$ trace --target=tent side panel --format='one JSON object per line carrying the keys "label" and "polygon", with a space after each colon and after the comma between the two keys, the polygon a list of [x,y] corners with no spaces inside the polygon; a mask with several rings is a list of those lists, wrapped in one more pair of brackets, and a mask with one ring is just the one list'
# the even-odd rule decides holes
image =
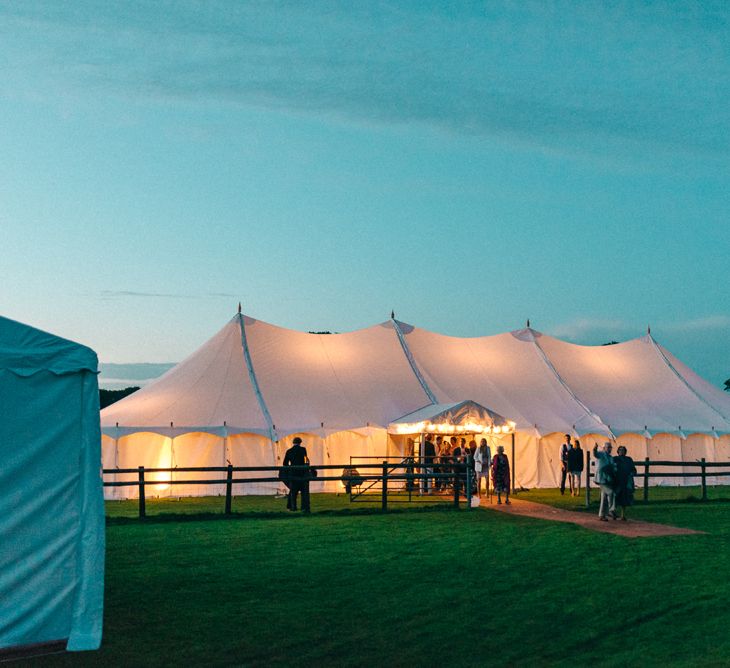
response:
{"label": "tent side panel", "polygon": [[[123,437],[118,440],[118,466],[122,469],[135,469],[140,466],[147,468],[172,468],[172,444],[170,438],[149,432],[140,432]],[[146,473],[145,479],[160,482],[146,487],[146,497],[163,497],[170,496],[172,486],[168,484],[169,474],[165,473]],[[123,499],[135,499],[139,497],[137,484],[118,488],[119,492],[116,498]],[[138,473],[134,472],[116,474],[117,480],[121,481],[136,482],[138,478]]]}
{"label": "tent side panel", "polygon": [[[113,469],[117,467],[117,460],[116,443],[114,439],[105,435],[101,435],[101,447],[102,469]],[[103,487],[104,500],[115,500],[124,497],[120,495],[123,488],[113,487]],[[117,480],[117,474],[104,474],[103,478],[105,482],[112,482]]]}
{"label": "tent side panel", "polygon": [[[173,461],[173,466],[181,468],[190,467],[220,467],[227,466],[224,439],[219,436],[198,432],[194,432],[178,436],[172,441]],[[226,484],[203,484],[195,485],[173,484],[169,493],[173,496],[213,496],[226,495]],[[227,473],[222,471],[198,472],[186,472],[174,471],[173,476],[174,481],[189,480],[222,480],[226,478]]]}
{"label": "tent side panel", "polygon": [[[687,439],[681,442],[682,462],[695,462],[705,458],[706,461],[710,461],[714,451],[713,445],[715,440],[710,436],[703,434],[689,434]],[[686,466],[676,470],[694,474],[690,477],[680,478],[680,484],[687,486],[695,486],[701,484],[701,469],[697,466]]]}
{"label": "tent side panel", "polygon": [[[263,436],[252,434],[238,434],[228,437],[228,446],[229,458],[233,466],[267,467],[280,465],[275,459],[274,447],[269,439]],[[233,495],[272,495],[285,488],[279,483],[252,483],[233,485]],[[276,471],[265,471],[257,472],[234,472],[234,478],[251,478],[276,477]]]}
{"label": "tent side panel", "polygon": [[[647,455],[650,460],[665,461],[682,461],[682,445],[680,437],[678,435],[666,433],[655,434],[648,442]],[[661,473],[675,473],[682,472],[682,467],[672,466],[659,466],[651,466],[651,473],[658,474],[657,477],[652,477],[649,482],[650,486],[680,486],[682,483],[682,478],[674,477],[662,477]]]}
{"label": "tent side panel", "polygon": [[[515,435],[515,462],[509,462],[514,466],[515,478],[516,487],[532,488],[540,486],[538,471],[538,440],[536,436],[527,432],[517,432]],[[496,452],[496,445],[490,438],[490,446],[493,457]],[[509,446],[505,450],[511,458],[511,442]]]}
{"label": "tent side panel", "polygon": [[67,647],[68,651],[97,650],[101,644],[103,612],[105,549],[105,523],[102,478],[100,469],[101,445],[98,380],[96,374],[87,371],[82,374],[82,406],[80,450],[77,462],[80,479],[77,499],[79,518],[79,530],[76,539],[77,586],[73,609],[72,624]]}
{"label": "tent side panel", "polygon": [[[730,462],[730,434],[726,434],[715,440],[713,450],[713,461],[718,462]],[[717,476],[715,479],[713,484],[724,485],[730,485],[730,476]],[[730,465],[721,469],[724,471],[730,471]]]}
{"label": "tent side panel", "polygon": [[82,439],[79,399],[82,395],[82,374],[57,376],[44,371],[28,377],[19,377],[7,371],[0,371],[0,404],[7,419],[0,420],[0,553],[0,648],[65,639],[70,635],[73,610],[80,574],[76,559],[77,539],[80,524],[78,491],[82,473],[79,469],[79,452]]}

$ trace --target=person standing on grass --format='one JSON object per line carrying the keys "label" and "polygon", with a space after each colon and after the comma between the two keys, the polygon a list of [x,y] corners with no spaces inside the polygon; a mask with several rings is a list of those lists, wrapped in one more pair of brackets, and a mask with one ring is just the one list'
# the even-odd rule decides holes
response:
{"label": "person standing on grass", "polygon": [[302,467],[300,468],[295,468],[288,472],[287,478],[290,490],[287,499],[287,509],[291,511],[297,511],[297,497],[301,492],[301,508],[304,513],[310,513],[309,480],[310,482],[309,460],[306,449],[301,445],[303,440],[299,437],[295,437],[292,442],[294,444],[286,451],[283,463],[283,467]]}
{"label": "person standing on grass", "polygon": [[615,478],[616,482],[616,499],[615,504],[621,508],[621,520],[626,521],[626,516],[625,511],[628,506],[633,505],[633,500],[635,487],[634,480],[634,476],[637,472],[633,459],[627,455],[627,449],[624,445],[617,448],[617,455],[614,459],[616,474]]}
{"label": "person standing on grass", "polygon": [[508,457],[504,453],[504,447],[500,445],[497,449],[497,453],[493,458],[491,470],[492,476],[493,488],[497,495],[498,499],[498,504],[502,504],[501,497],[505,493],[505,503],[510,504],[509,496],[510,490],[510,469]]}
{"label": "person standing on grass", "polygon": [[564,495],[565,489],[566,478],[568,471],[568,455],[571,449],[571,437],[569,434],[565,434],[565,441],[561,444],[560,451],[561,475],[560,491],[561,495]]}
{"label": "person standing on grass", "polygon": [[615,510],[616,501],[615,494],[615,466],[614,461],[611,455],[612,445],[610,442],[606,442],[600,451],[597,443],[594,445],[593,452],[596,462],[595,482],[600,486],[601,493],[599,511],[599,519],[602,521],[607,521],[609,513],[615,520],[617,516]]}
{"label": "person standing on grass", "polygon": [[584,469],[584,454],[580,445],[580,441],[576,438],[571,449],[568,453],[568,463],[567,461],[571,495],[576,497],[580,495],[582,473]]}
{"label": "person standing on grass", "polygon": [[489,468],[492,460],[490,448],[486,439],[482,438],[479,446],[476,450],[474,456],[474,462],[476,478],[476,486],[477,496],[481,497],[481,480],[484,478],[487,495],[489,491]]}

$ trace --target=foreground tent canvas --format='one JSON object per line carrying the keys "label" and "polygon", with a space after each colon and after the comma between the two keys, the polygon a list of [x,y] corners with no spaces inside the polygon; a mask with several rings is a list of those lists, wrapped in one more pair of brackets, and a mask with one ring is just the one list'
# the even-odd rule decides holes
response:
{"label": "foreground tent canvas", "polygon": [[[514,466],[517,486],[556,486],[559,478],[559,445],[565,432],[581,437],[585,448],[611,437],[626,445],[632,457],[671,460],[730,460],[730,397],[695,374],[648,335],[611,346],[579,346],[547,336],[529,328],[487,337],[457,338],[426,331],[393,319],[365,329],[341,334],[311,334],[279,328],[239,313],[204,345],[162,377],[102,412],[104,466],[109,468],[156,467],[277,465],[294,435],[302,435],[314,464],[348,464],[351,456],[401,457],[406,450],[406,437],[387,433],[388,424],[427,405],[474,401],[516,423]],[[218,494],[222,489],[200,485],[168,485],[170,474],[158,473],[151,495]],[[272,493],[276,488],[259,483],[246,485],[234,493]],[[109,499],[137,495],[135,486],[107,489]],[[337,482],[313,482],[313,490],[341,491]],[[173,473],[174,480],[200,479],[201,473]],[[511,447],[511,435],[501,434],[489,438]],[[117,480],[136,479],[132,474],[117,474]]]}
{"label": "foreground tent canvas", "polygon": [[21,646],[63,641],[68,650],[98,649],[102,630],[104,556],[104,507],[99,467],[100,453],[99,409],[96,354],[91,349],[4,318],[0,318],[0,561],[0,654]]}

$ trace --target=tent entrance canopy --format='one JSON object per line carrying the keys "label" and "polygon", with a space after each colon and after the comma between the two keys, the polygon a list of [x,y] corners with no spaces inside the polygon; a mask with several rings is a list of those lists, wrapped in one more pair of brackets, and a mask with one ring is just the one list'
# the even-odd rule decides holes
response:
{"label": "tent entrance canopy", "polygon": [[388,433],[399,435],[428,433],[441,434],[463,434],[467,433],[500,434],[514,433],[516,423],[507,419],[495,412],[471,400],[465,400],[457,403],[441,404],[430,404],[418,410],[405,415],[389,424],[387,429]]}

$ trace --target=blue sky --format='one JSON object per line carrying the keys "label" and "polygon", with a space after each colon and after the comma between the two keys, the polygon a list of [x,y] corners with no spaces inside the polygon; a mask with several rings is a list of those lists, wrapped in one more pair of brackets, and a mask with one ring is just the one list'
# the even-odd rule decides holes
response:
{"label": "blue sky", "polygon": [[253,317],[296,329],[346,331],[385,320],[393,307],[399,319],[447,334],[471,336],[517,329],[529,318],[537,329],[585,344],[641,336],[650,322],[656,338],[715,384],[730,377],[730,300],[728,293],[730,182],[730,5],[721,2],[531,3],[177,2],[0,3],[0,313],[95,347],[103,362],[170,362],[183,358],[231,318],[239,300]]}

